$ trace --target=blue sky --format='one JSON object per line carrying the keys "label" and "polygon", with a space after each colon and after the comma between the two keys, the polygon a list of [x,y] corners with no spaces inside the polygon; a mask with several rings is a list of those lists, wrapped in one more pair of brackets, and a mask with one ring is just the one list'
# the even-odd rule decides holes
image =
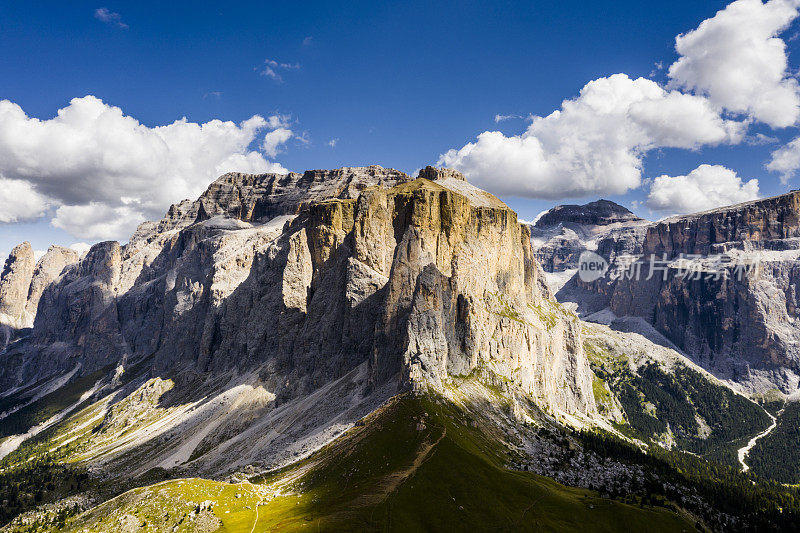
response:
{"label": "blue sky", "polygon": [[[50,120],[73,99],[92,95],[151,129],[183,118],[200,125],[216,118],[238,124],[255,115],[278,118],[291,137],[263,159],[291,170],[377,164],[410,172],[439,160],[449,149],[459,149],[485,131],[500,131],[508,139],[527,131],[530,115],[547,116],[591,81],[624,72],[629,78],[648,77],[665,87],[669,81],[666,68],[676,60],[675,36],[694,29],[729,3],[713,1],[631,2],[413,2],[391,5],[374,2],[279,2],[281,3],[143,2],[7,2],[0,10],[0,98],[17,105],[31,119]],[[642,154],[641,184],[620,195],[619,186],[599,187],[570,198],[521,198],[514,187],[498,185],[501,180],[526,180],[503,171],[476,179],[482,187],[493,189],[526,220],[554,204],[609,197],[652,219],[664,215],[672,206],[656,211],[648,208],[649,177],[686,175],[703,164],[725,166],[744,182],[757,178],[760,196],[782,193],[797,183],[780,183],[780,172],[765,169],[772,153],[798,136],[796,127],[773,127],[747,112],[730,110],[722,97],[713,100],[723,119],[749,121],[741,141],[704,142],[690,150],[656,142]],[[85,228],[78,219],[107,208],[112,218],[134,213],[150,218],[184,188],[141,199],[106,191],[95,199],[88,190],[74,200],[65,188],[77,186],[69,165],[47,177],[35,176],[37,165],[19,171],[21,157],[3,166],[3,143],[15,143],[14,129],[3,135],[0,123],[0,172],[24,191],[48,196],[41,205],[32,200],[32,215],[14,211],[0,227],[0,254],[26,238],[39,250],[51,243],[93,242],[122,229]],[[790,80],[797,65],[796,23],[775,33],[786,42]],[[262,128],[247,149],[265,154],[260,142],[272,126]],[[91,169],[98,190],[105,187],[103,168]],[[81,208],[55,216],[55,210],[72,202]],[[18,195],[0,195],[0,211]],[[469,171],[479,164],[472,155],[461,170]],[[64,146],[57,134],[46,136],[47,142]],[[521,117],[495,122],[496,114]],[[683,87],[685,94],[700,94],[702,90]],[[60,164],[60,146],[51,165]],[[263,73],[273,60],[272,77]],[[48,143],[38,148],[49,153]]]}

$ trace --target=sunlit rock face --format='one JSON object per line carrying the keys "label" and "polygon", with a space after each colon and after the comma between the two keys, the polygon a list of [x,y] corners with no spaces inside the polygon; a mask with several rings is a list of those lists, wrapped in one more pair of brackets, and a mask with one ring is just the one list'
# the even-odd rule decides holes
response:
{"label": "sunlit rock face", "polygon": [[284,175],[224,174],[197,201],[176,203],[161,222],[143,224],[125,247],[115,242],[99,243],[41,292],[34,332],[2,357],[18,362],[18,371],[0,373],[0,381],[10,384],[67,371],[80,363],[80,373],[145,359],[156,374],[173,376],[178,384],[201,377],[256,370],[264,386],[278,403],[307,394],[367,364],[371,389],[395,382],[401,388],[442,387],[450,376],[476,373],[502,377],[538,398],[543,406],[565,413],[595,413],[590,375],[576,318],[556,305],[533,257],[528,226],[519,224],[515,213],[494,196],[474,187],[455,171],[426,167],[416,181],[398,171],[374,166]]}
{"label": "sunlit rock face", "polygon": [[30,243],[24,242],[13,249],[6,261],[3,272],[0,276],[0,322],[15,329],[32,327],[40,297],[46,286],[58,278],[66,267],[78,261],[78,253],[70,249],[54,245],[37,261]]}
{"label": "sunlit rock face", "polygon": [[26,241],[14,248],[6,260],[0,279],[0,319],[3,323],[20,328],[25,321],[25,308],[35,265],[34,253],[30,243]]}

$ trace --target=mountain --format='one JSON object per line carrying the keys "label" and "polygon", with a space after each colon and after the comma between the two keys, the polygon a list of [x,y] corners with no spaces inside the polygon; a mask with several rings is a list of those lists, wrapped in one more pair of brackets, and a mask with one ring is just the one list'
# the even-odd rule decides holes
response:
{"label": "mountain", "polygon": [[[786,395],[793,395],[800,386],[797,319],[797,260],[800,255],[800,193],[792,193],[691,215],[670,218],[647,226],[641,236],[636,253],[623,258],[606,252],[617,247],[615,234],[608,234],[598,245],[598,252],[612,262],[608,274],[597,281],[585,283],[576,278],[573,284],[599,297],[583,299],[580,292],[565,287],[561,300],[592,302],[584,310],[584,315],[607,306],[616,316],[636,316],[644,318],[675,345],[717,376],[731,380],[750,392],[764,393],[774,388]],[[632,272],[626,265],[632,261],[643,271],[640,275],[612,275],[623,271]],[[651,262],[657,268],[656,275],[649,275]]]}
{"label": "mountain", "polygon": [[[643,229],[648,222],[636,216],[625,207],[608,200],[599,200],[583,205],[565,205],[557,206],[542,214],[531,228],[536,258],[546,272],[553,273],[563,272],[577,268],[580,254],[587,250],[596,251],[600,243],[614,243],[614,247],[606,251],[615,254],[637,253]],[[560,287],[558,280],[565,281],[564,276],[553,276],[551,280],[556,282],[555,288]],[[613,234],[613,239],[606,238]]]}
{"label": "mountain", "polygon": [[634,222],[642,220],[625,207],[608,200],[602,199],[582,205],[559,205],[546,212],[539,217],[534,226],[541,229],[559,225],[570,225],[574,224],[586,226],[607,226],[612,224]]}
{"label": "mountain", "polygon": [[[415,179],[395,170],[372,166],[279,175],[224,174],[197,199],[172,205],[162,220],[142,223],[127,244],[98,242],[81,258],[55,254],[38,268],[25,246],[15,250],[2,277],[0,303],[17,313],[38,295],[33,328],[16,328],[0,357],[0,518],[5,531],[159,531],[362,530],[619,530],[743,530],[790,527],[800,514],[797,491],[744,472],[750,440],[770,429],[771,413],[701,368],[643,319],[617,319],[612,327],[588,323],[557,302],[533,253],[532,232],[501,200],[471,185],[454,170],[425,167]],[[602,203],[587,226],[617,229],[644,223]]]}

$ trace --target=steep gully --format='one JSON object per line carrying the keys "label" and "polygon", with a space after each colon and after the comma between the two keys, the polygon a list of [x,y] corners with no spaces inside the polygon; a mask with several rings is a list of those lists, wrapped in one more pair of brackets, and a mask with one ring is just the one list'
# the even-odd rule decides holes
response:
{"label": "steep gully", "polygon": [[[738,460],[742,467],[743,472],[747,472],[750,467],[745,463],[745,459],[758,440],[770,434],[777,426],[777,418],[767,411],[765,410],[766,414],[771,418],[772,422],[770,426],[766,430],[752,438],[746,445],[737,451]],[[783,408],[778,413],[779,417],[783,412]]]}

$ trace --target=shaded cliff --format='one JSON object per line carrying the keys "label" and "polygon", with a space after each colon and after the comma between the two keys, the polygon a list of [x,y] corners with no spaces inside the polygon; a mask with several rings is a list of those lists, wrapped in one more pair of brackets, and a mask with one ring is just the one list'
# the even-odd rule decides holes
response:
{"label": "shaded cliff", "polygon": [[55,245],[51,246],[39,260],[35,262],[33,249],[28,242],[24,242],[13,249],[6,261],[3,273],[0,277],[0,322],[15,329],[32,327],[39,300],[44,289],[61,275],[64,269],[78,260],[78,253],[70,249]]}

